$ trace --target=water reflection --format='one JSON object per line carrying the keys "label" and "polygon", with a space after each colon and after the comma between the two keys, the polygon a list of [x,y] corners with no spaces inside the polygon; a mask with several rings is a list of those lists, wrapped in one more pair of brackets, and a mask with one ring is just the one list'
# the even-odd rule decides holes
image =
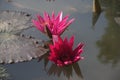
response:
{"label": "water reflection", "polygon": [[118,14],[116,13],[120,12],[120,0],[110,0],[112,1],[108,0],[105,0],[106,4],[105,6],[104,2],[102,2],[104,0],[101,0],[101,2],[105,7],[107,7],[105,11],[106,15],[106,17],[108,20],[108,27],[106,29],[106,33],[102,36],[101,40],[97,41],[97,44],[100,49],[100,54],[98,55],[98,59],[103,63],[112,63],[114,67],[119,61],[120,63],[120,52],[119,48],[120,42],[120,34],[119,36],[120,32],[120,26],[117,24],[116,23],[114,19],[117,15],[118,17]]}
{"label": "water reflection", "polygon": [[56,1],[54,0],[45,0],[48,1]]}
{"label": "water reflection", "polygon": [[44,56],[39,57],[39,61],[43,60],[44,62],[44,68],[46,71],[46,68],[49,62],[48,58],[49,54],[49,52],[43,55]]}
{"label": "water reflection", "polygon": [[[47,53],[39,57],[39,61],[43,60],[44,62],[44,68],[46,69],[47,66],[49,62],[48,58],[49,54],[49,50]],[[49,41],[45,41],[43,46],[45,49],[49,49],[49,44],[52,44],[52,40],[47,40]]]}
{"label": "water reflection", "polygon": [[117,24],[120,25],[120,17],[116,17],[114,18]]}
{"label": "water reflection", "polygon": [[57,65],[53,64],[49,67],[48,72],[47,70],[48,75],[54,75],[55,77],[55,75],[59,77],[62,75],[63,72],[63,75],[69,79],[71,79],[69,78],[73,76],[73,69],[75,71],[76,75],[80,77],[81,78],[83,78],[80,68],[78,63],[74,63],[74,64],[68,66],[62,67],[58,67]]}
{"label": "water reflection", "polygon": [[12,0],[5,0],[8,2],[12,2]]}
{"label": "water reflection", "polygon": [[9,75],[4,67],[0,66],[0,80],[8,80]]}
{"label": "water reflection", "polygon": [[92,26],[94,30],[94,27],[100,16],[101,12],[99,13],[93,13],[92,18]]}
{"label": "water reflection", "polygon": [[102,11],[101,6],[99,2],[99,0],[93,0],[93,11],[92,24],[93,28],[96,23]]}
{"label": "water reflection", "polygon": [[[8,2],[12,2],[14,0],[5,0]],[[54,0],[45,0],[50,2],[51,1],[56,1]]]}

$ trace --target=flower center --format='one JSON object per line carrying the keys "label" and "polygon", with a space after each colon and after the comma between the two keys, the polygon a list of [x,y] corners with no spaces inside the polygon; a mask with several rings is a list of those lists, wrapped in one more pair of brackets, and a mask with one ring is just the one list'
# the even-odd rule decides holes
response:
{"label": "flower center", "polygon": [[71,60],[70,56],[66,55],[62,55],[64,56],[60,56],[60,60],[63,62]]}

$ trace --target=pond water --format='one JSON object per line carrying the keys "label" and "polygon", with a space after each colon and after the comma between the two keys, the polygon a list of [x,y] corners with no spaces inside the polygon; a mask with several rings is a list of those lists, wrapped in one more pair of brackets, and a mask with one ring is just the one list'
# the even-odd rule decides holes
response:
{"label": "pond water", "polygon": [[[70,18],[75,18],[75,20],[70,26],[66,32],[61,36],[64,37],[66,36],[71,37],[71,35],[75,35],[75,45],[76,47],[79,42],[84,42],[85,45],[83,54],[81,55],[85,57],[85,59],[84,60],[80,60],[78,63],[74,64],[72,69],[70,65],[68,68],[59,68],[54,65],[49,61],[48,63],[47,61],[45,55],[39,63],[37,58],[31,61],[13,64],[9,64],[1,65],[2,66],[6,69],[8,74],[10,75],[9,78],[11,80],[120,80],[120,51],[119,47],[120,43],[120,25],[116,23],[115,18],[116,17],[120,17],[120,0],[99,0],[102,9],[103,9],[95,23],[93,23],[94,19],[95,19],[93,14],[92,9],[93,0],[61,0],[49,1],[51,2],[44,0],[12,0],[12,2],[7,2],[7,0],[0,0],[0,10],[14,10],[27,12],[33,15],[33,18],[37,13],[43,14],[44,11],[46,11],[50,14],[53,10],[57,13],[62,10],[64,15],[70,14]],[[47,40],[48,38],[40,33],[37,29],[33,28],[32,28],[23,32],[24,34],[34,36],[35,38]]]}

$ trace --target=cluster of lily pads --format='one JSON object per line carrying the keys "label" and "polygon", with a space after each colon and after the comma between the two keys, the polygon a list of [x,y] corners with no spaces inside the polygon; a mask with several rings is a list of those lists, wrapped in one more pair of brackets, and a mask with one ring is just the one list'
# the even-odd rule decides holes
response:
{"label": "cluster of lily pads", "polygon": [[[32,27],[32,23],[31,22],[32,16],[29,14],[25,12],[13,11],[7,10],[9,11],[0,11],[0,63],[14,63],[26,61],[30,60],[34,58],[37,58],[46,53],[49,50],[47,50],[40,45],[36,43],[38,43],[38,40],[35,39],[30,37],[26,37],[23,35],[21,35],[22,31]],[[41,42],[40,39],[39,42]]]}
{"label": "cluster of lily pads", "polygon": [[[30,14],[24,12],[10,11],[0,11],[0,63],[14,63],[26,61],[33,59],[33,58],[37,58],[41,56],[49,51],[49,54],[48,59],[59,66],[62,66],[69,65],[78,61],[79,60],[83,59],[84,58],[80,56],[83,50],[84,43],[79,43],[77,47],[73,50],[74,38],[74,36],[71,37],[69,41],[67,38],[66,36],[63,40],[61,37],[62,34],[74,20],[75,19],[72,19],[68,21],[69,16],[68,15],[63,18],[62,17],[63,13],[62,11],[58,13],[57,17],[53,11],[51,16],[46,12],[44,12],[44,16],[37,15],[37,19],[33,19]],[[48,36],[51,41],[52,39],[52,43],[49,44],[49,49],[46,49],[38,43],[41,42],[42,44],[42,41],[31,37],[25,37],[23,34],[21,37],[21,33],[22,31],[32,27],[33,29],[33,25],[40,31],[44,34]]]}

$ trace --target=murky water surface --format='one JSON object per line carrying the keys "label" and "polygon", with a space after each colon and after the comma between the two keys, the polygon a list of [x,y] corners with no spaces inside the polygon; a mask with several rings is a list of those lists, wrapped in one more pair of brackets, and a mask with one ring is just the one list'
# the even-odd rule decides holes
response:
{"label": "murky water surface", "polygon": [[[45,59],[45,56],[39,63],[36,59],[28,62],[26,62],[14,64],[0,65],[7,69],[7,72],[10,76],[10,80],[69,80],[116,80],[120,80],[120,26],[117,22],[116,24],[115,17],[120,18],[120,1],[118,0],[99,0],[102,10],[102,12],[97,16],[94,15],[92,11],[93,1],[94,0],[57,0],[49,2],[50,1],[42,0],[13,0],[13,2],[7,2],[7,0],[0,0],[0,10],[14,10],[27,12],[33,15],[33,18],[36,14],[40,13],[41,14],[45,11],[46,11],[51,14],[53,10],[57,13],[62,10],[64,15],[70,14],[70,18],[75,18],[75,21],[62,36],[63,37],[67,36],[70,37],[71,35],[75,35],[75,45],[76,47],[79,42],[85,42],[84,53],[81,55],[85,57],[85,59],[80,61],[77,63],[67,68],[59,68],[49,62]],[[44,39],[44,40],[48,39],[46,36],[42,35],[39,31],[34,28],[33,28],[24,32],[24,34],[29,35],[31,35],[39,39]]]}

